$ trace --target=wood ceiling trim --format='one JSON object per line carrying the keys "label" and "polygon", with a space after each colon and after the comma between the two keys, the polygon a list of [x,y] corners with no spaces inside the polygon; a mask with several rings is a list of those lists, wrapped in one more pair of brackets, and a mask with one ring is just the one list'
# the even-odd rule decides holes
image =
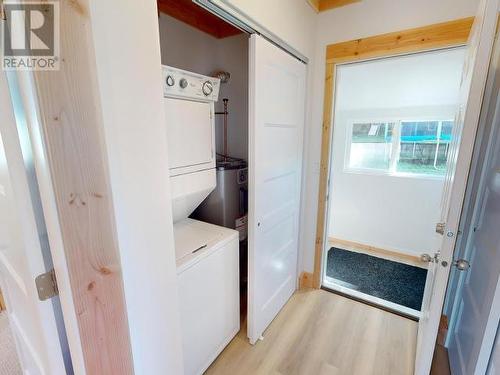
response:
{"label": "wood ceiling trim", "polygon": [[331,9],[340,7],[359,2],[363,1],[361,0],[316,0],[318,4],[318,11],[321,12]]}
{"label": "wood ceiling trim", "polygon": [[307,0],[307,1],[316,12],[320,12],[319,11],[320,0]]}
{"label": "wood ceiling trim", "polygon": [[307,0],[307,1],[316,12],[322,12],[331,9],[336,8],[355,3],[363,1],[361,0]]}
{"label": "wood ceiling trim", "polygon": [[166,14],[197,29],[215,37],[219,39],[240,34],[243,32],[197,5],[190,0],[157,0],[158,11]]}

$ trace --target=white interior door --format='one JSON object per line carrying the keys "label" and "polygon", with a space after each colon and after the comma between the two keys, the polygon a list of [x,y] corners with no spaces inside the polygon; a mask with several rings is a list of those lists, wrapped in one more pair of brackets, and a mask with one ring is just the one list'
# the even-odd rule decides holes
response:
{"label": "white interior door", "polygon": [[496,26],[498,6],[498,0],[481,0],[468,43],[468,47],[461,85],[460,102],[455,121],[455,126],[452,136],[452,145],[449,152],[447,173],[441,206],[440,222],[444,223],[443,235],[436,235],[436,259],[429,264],[429,268],[422,306],[422,314],[419,322],[415,371],[416,375],[424,375],[429,373],[431,365],[447,284],[459,223],[475,138],[481,107]]}
{"label": "white interior door", "polygon": [[[62,374],[66,373],[57,325],[61,320],[56,320],[55,302],[50,300],[40,302],[34,282],[36,276],[47,271],[50,266],[50,253],[46,233],[39,231],[42,218],[33,204],[28,177],[33,175],[26,169],[32,167],[30,156],[22,153],[21,142],[27,134],[20,135],[17,131],[12,104],[7,84],[5,72],[0,72],[0,236],[0,283],[5,296],[10,325],[15,340],[20,362],[25,374]],[[59,325],[59,332],[65,329]]]}
{"label": "white interior door", "polygon": [[248,316],[248,337],[253,345],[297,288],[298,231],[299,217],[304,117],[306,65],[259,36],[252,35],[250,41],[250,54],[249,159],[249,236],[248,259],[249,263]]}
{"label": "white interior door", "polygon": [[493,69],[492,79],[494,80],[491,96],[490,106],[483,112],[488,123],[492,123],[492,129],[489,138],[485,160],[483,165],[476,203],[473,214],[464,259],[469,262],[470,268],[459,276],[461,284],[458,290],[454,305],[454,322],[450,326],[450,335],[448,348],[450,363],[453,374],[459,375],[476,374],[482,374],[486,372],[500,316],[500,233],[498,227],[500,204],[500,97],[498,93],[500,86],[499,78],[500,46],[497,41],[495,56],[490,69]]}

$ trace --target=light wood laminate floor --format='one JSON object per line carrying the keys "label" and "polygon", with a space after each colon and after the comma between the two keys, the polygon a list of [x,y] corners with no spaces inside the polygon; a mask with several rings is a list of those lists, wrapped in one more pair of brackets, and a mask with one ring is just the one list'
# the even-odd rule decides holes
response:
{"label": "light wood laminate floor", "polygon": [[367,374],[386,375],[413,374],[417,327],[417,323],[413,321],[323,290],[304,290],[296,292],[264,334],[264,339],[253,346],[248,343],[245,325],[207,371],[206,374],[229,375],[237,374],[306,375],[362,375]]}

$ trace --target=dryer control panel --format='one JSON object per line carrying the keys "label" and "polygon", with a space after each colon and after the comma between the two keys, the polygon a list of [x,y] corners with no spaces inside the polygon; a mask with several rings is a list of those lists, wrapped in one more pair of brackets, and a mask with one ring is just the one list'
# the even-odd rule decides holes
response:
{"label": "dryer control panel", "polygon": [[194,100],[217,102],[219,94],[220,81],[218,78],[210,77],[172,67],[168,66],[163,66],[162,68],[164,96],[189,99]]}

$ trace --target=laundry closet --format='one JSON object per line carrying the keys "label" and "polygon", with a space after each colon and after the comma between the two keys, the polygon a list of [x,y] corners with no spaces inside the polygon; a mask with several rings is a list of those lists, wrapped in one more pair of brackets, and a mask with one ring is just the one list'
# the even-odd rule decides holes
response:
{"label": "laundry closet", "polygon": [[296,289],[297,279],[298,232],[304,110],[305,64],[263,38],[230,24],[191,1],[158,0],[158,15],[162,71],[162,81],[169,159],[165,169],[170,178],[181,326],[185,374],[202,374],[240,330],[246,327],[250,344],[255,344],[266,328]]}
{"label": "laundry closet", "polygon": [[198,19],[197,29],[186,22],[185,13],[179,14],[178,9],[169,2],[159,2],[159,25],[167,131],[175,242],[185,369],[187,374],[196,374],[204,371],[240,329],[241,311],[246,315],[247,268],[248,132],[248,35],[193,4],[185,3],[185,12],[192,12]]}

